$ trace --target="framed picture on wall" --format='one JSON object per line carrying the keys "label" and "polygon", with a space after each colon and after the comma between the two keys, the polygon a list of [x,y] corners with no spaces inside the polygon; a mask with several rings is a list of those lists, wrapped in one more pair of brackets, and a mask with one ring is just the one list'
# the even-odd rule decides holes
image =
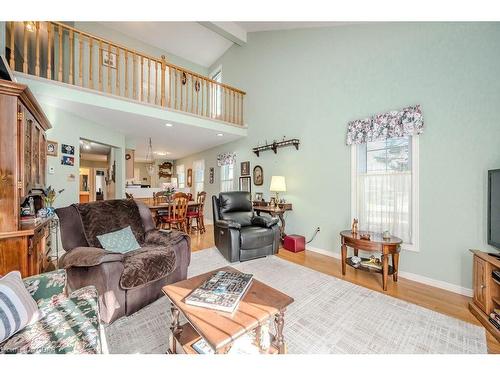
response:
{"label": "framed picture on wall", "polygon": [[115,53],[107,51],[108,50],[101,49],[101,51],[102,65],[108,67],[115,69],[117,68],[117,57]]}
{"label": "framed picture on wall", "polygon": [[239,178],[239,190],[241,191],[250,192],[251,194],[251,177],[249,176],[244,176]]}
{"label": "framed picture on wall", "polygon": [[212,167],[209,170],[209,183],[212,184],[214,183],[214,179],[215,169],[216,168]]}
{"label": "framed picture on wall", "polygon": [[254,183],[256,186],[260,186],[263,185],[263,171],[261,166],[255,166],[253,170],[253,177]]}
{"label": "framed picture on wall", "polygon": [[70,156],[63,155],[61,160],[61,164],[64,165],[70,166],[74,166],[74,157]]}
{"label": "framed picture on wall", "polygon": [[74,155],[75,151],[74,146],[65,144],[61,144],[61,151],[63,154]]}
{"label": "framed picture on wall", "polygon": [[241,176],[249,176],[250,174],[250,162],[248,161],[244,161],[246,162],[241,162]]}
{"label": "framed picture on wall", "polygon": [[53,156],[57,157],[58,155],[58,142],[52,141],[47,141],[47,143],[46,148],[47,146],[46,152],[47,156]]}

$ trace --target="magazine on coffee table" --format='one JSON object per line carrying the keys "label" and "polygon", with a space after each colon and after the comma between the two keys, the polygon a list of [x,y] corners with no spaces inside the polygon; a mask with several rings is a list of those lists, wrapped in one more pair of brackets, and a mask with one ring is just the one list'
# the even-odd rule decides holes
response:
{"label": "magazine on coffee table", "polygon": [[209,308],[226,312],[233,312],[238,305],[241,299],[250,286],[253,275],[243,273],[222,271],[218,271],[216,274],[206,281],[198,288],[194,290],[191,294],[186,297],[185,304]]}

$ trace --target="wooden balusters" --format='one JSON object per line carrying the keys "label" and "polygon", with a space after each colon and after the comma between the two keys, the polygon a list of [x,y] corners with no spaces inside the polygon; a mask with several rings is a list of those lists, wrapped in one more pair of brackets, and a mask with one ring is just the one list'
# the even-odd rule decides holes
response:
{"label": "wooden balusters", "polygon": [[52,67],[51,63],[52,57],[52,26],[50,22],[48,22],[47,25],[47,75],[47,79],[52,79]]}
{"label": "wooden balusters", "polygon": [[58,77],[58,81],[62,82],[63,80],[63,39],[62,41],[63,35],[63,30],[60,24],[58,27]]}
{"label": "wooden balusters", "polygon": [[[165,90],[166,86],[166,60],[164,55],[162,55],[161,58],[161,100],[160,105],[164,107],[166,106],[166,94]],[[169,92],[170,90],[170,71],[169,73]],[[169,104],[170,102],[170,97],[169,99]]]}
{"label": "wooden balusters", "polygon": [[[231,87],[167,62],[165,56],[158,58],[135,51],[58,22],[37,22],[7,23],[10,28],[10,39],[6,41],[10,50],[9,65],[13,70],[17,69],[26,74],[31,74],[111,94],[134,99],[143,102],[186,112],[205,117],[240,125],[244,125],[243,114],[243,101],[245,93]],[[16,68],[16,40],[19,45],[17,47],[18,59]],[[97,59],[94,51],[98,51]]]}
{"label": "wooden balusters", "polygon": [[103,91],[102,83],[103,75],[102,69],[103,61],[103,45],[101,40],[99,40],[98,63],[98,82],[99,86],[98,87],[99,91]]}
{"label": "wooden balusters", "polygon": [[10,56],[9,63],[11,70],[15,70],[15,22],[11,20],[10,25]]}
{"label": "wooden balusters", "polygon": [[129,78],[128,69],[128,53],[126,49],[125,51],[124,58],[124,62],[125,68],[124,66],[125,82],[124,84],[125,88],[125,97],[129,97],[128,86],[128,76]]}
{"label": "wooden balusters", "polygon": [[112,92],[111,83],[112,79],[111,68],[111,46],[108,42],[108,46],[107,50],[108,54],[107,74],[107,82],[108,80],[107,89],[108,93],[110,93]]}
{"label": "wooden balusters", "polygon": [[116,95],[120,95],[120,68],[119,70],[120,62],[120,50],[117,46],[116,51],[116,66],[115,81],[115,85],[116,91],[115,93]]}
{"label": "wooden balusters", "polygon": [[79,70],[78,68],[79,74],[79,86],[82,87],[83,87],[83,43],[82,36],[80,35],[78,35],[79,51]]}
{"label": "wooden balusters", "polygon": [[27,31],[28,22],[24,22],[23,35],[23,73],[28,73],[28,29]]}
{"label": "wooden balusters", "polygon": [[35,74],[38,78],[40,75],[40,22],[36,21],[36,27],[35,44],[36,42],[35,49]]}
{"label": "wooden balusters", "polygon": [[142,55],[140,58],[141,63],[140,86],[140,99],[138,100],[144,101],[144,80],[144,59]]}
{"label": "wooden balusters", "polygon": [[89,38],[89,85],[92,90],[94,88],[93,77],[93,68],[92,70],[93,62],[93,39],[91,38]]}
{"label": "wooden balusters", "polygon": [[70,56],[69,75],[69,83],[72,84],[74,83],[73,79],[74,61],[74,35],[73,30],[69,30],[69,43],[70,53],[69,51]]}

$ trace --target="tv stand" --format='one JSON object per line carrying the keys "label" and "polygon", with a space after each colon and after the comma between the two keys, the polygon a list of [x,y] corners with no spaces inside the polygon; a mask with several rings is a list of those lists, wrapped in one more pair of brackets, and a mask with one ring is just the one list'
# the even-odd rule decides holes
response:
{"label": "tv stand", "polygon": [[500,259],[478,250],[469,250],[474,254],[473,263],[473,300],[469,304],[469,310],[492,335],[500,342],[500,332],[489,320],[489,315],[495,309],[500,309],[500,282],[493,278],[492,272],[496,270],[500,270]]}

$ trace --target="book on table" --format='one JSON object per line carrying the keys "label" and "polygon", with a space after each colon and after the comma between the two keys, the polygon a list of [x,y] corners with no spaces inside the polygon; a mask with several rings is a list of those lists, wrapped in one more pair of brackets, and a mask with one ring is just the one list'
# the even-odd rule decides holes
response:
{"label": "book on table", "polygon": [[233,312],[238,305],[241,299],[250,286],[253,275],[249,274],[235,272],[219,271],[207,280],[199,287],[186,297],[185,303],[190,305],[209,308],[226,312]]}

